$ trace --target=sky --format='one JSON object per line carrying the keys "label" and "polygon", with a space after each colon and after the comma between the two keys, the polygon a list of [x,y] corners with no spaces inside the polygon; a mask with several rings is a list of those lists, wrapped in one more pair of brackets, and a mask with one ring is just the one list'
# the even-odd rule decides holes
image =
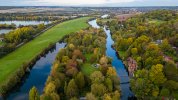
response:
{"label": "sky", "polygon": [[119,7],[126,6],[178,6],[178,0],[0,0],[0,6],[115,6]]}

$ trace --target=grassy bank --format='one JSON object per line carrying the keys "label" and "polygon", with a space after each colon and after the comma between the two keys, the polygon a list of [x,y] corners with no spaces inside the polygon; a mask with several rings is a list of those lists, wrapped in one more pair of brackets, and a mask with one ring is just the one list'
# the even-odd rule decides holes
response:
{"label": "grassy bank", "polygon": [[33,40],[21,47],[16,50],[15,51],[0,59],[0,86],[6,82],[7,82],[9,78],[13,77],[13,75],[25,62],[29,62],[38,55],[40,55],[38,54],[50,45],[48,44],[53,44],[58,41],[64,36],[70,33],[75,32],[88,27],[88,25],[86,22],[89,18],[90,17],[86,17],[84,18],[80,18],[64,22],[55,26],[39,36]]}

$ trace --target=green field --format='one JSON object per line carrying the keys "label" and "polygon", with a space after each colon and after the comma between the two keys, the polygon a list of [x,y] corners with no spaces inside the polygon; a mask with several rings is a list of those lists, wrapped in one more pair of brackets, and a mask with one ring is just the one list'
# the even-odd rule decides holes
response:
{"label": "green field", "polygon": [[3,46],[4,44],[4,42],[0,41],[0,46]]}
{"label": "green field", "polygon": [[154,24],[159,25],[163,23],[164,23],[164,21],[153,19],[152,19],[148,21],[150,24]]}
{"label": "green field", "polygon": [[0,46],[4,45],[2,44],[4,43],[0,41]]}
{"label": "green field", "polygon": [[109,21],[110,22],[115,19],[102,19],[102,22],[105,23]]}
{"label": "green field", "polygon": [[1,85],[5,82],[11,77],[12,77],[13,73],[18,70],[19,66],[20,68],[24,62],[28,62],[32,60],[35,57],[42,51],[47,47],[48,47],[48,45],[52,43],[56,43],[58,41],[64,36],[70,33],[79,31],[80,30],[89,27],[88,23],[87,25],[87,20],[91,17],[83,17],[85,18],[80,18],[64,22],[55,26],[39,36],[33,40],[24,45],[13,52],[4,57],[0,59],[0,85]]}
{"label": "green field", "polygon": [[93,72],[98,70],[98,69],[94,67],[89,63],[87,63],[83,64],[83,66],[81,68],[81,70],[85,75],[90,76],[91,72],[92,74]]}

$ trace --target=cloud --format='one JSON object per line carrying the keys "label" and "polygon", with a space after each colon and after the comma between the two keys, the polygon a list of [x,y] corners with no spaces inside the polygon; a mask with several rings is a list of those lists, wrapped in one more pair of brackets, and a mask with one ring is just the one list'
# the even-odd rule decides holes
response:
{"label": "cloud", "polygon": [[84,5],[88,4],[86,5],[91,4],[98,4],[113,3],[121,3],[128,2],[139,1],[137,0],[37,0],[37,2],[44,3],[52,4],[57,5],[79,5],[86,4]]}
{"label": "cloud", "polygon": [[0,6],[113,6],[117,7],[124,6],[178,6],[178,0],[0,0]]}

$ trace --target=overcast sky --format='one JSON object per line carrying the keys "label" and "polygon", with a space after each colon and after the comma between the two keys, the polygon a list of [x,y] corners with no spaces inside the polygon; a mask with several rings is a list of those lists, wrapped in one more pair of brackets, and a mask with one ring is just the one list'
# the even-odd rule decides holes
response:
{"label": "overcast sky", "polygon": [[178,6],[178,0],[0,0],[0,6]]}

